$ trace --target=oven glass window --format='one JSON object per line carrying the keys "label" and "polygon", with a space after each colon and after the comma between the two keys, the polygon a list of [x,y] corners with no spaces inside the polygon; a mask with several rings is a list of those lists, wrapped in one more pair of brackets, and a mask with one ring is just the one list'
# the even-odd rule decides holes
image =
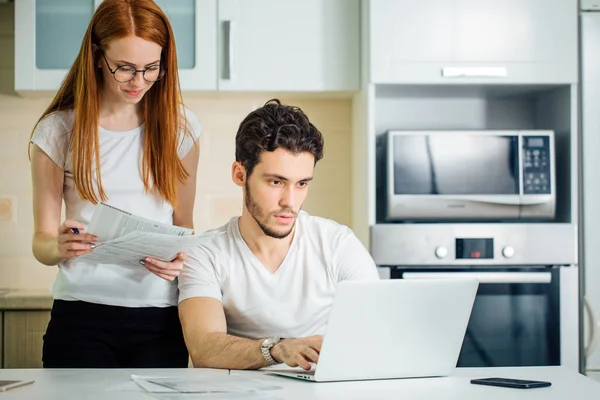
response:
{"label": "oven glass window", "polygon": [[461,367],[545,366],[560,365],[560,316],[558,292],[558,276],[553,276],[552,283],[540,283],[480,284],[457,365]]}
{"label": "oven glass window", "polygon": [[514,136],[435,134],[437,135],[396,135],[393,140],[393,171],[394,193],[400,195],[420,195],[429,194],[452,195],[510,195],[519,194],[518,138]]}
{"label": "oven glass window", "polygon": [[[507,367],[530,366],[547,366],[560,365],[560,327],[559,274],[558,269],[551,271],[551,283],[480,283],[457,363],[457,367]],[[404,270],[391,270],[391,279],[401,278]],[[432,269],[427,271],[438,272]]]}
{"label": "oven glass window", "polygon": [[461,367],[545,366],[560,364],[559,311],[559,303],[551,291],[552,284],[481,284],[476,299],[457,365]]}

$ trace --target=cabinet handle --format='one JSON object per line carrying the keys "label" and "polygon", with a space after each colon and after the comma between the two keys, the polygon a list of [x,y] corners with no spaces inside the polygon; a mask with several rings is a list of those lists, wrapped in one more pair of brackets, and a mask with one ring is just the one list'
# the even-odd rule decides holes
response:
{"label": "cabinet handle", "polygon": [[223,79],[228,80],[233,79],[234,61],[233,41],[234,25],[233,21],[229,20],[223,22],[224,51],[223,75]]}
{"label": "cabinet handle", "polygon": [[442,69],[442,76],[447,78],[472,77],[493,77],[502,78],[507,76],[507,67],[446,67]]}

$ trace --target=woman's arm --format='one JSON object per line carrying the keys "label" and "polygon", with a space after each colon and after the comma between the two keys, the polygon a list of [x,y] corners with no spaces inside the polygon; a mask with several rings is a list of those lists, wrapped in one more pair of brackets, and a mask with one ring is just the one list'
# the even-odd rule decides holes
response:
{"label": "woman's arm", "polygon": [[178,203],[174,209],[173,220],[174,225],[180,226],[193,229],[193,213],[195,198],[197,173],[199,158],[199,143],[197,140],[182,160],[183,165],[189,175],[184,182],[179,182],[178,189]]}
{"label": "woman's arm", "polygon": [[96,239],[91,235],[82,232],[76,236],[70,232],[71,228],[85,229],[84,225],[75,221],[67,221],[60,225],[63,191],[64,171],[52,161],[50,157],[36,145],[32,143],[31,167],[33,190],[34,233],[32,243],[33,254],[38,261],[46,265],[56,265],[63,260],[87,253],[92,250],[92,246],[84,241],[92,242]]}

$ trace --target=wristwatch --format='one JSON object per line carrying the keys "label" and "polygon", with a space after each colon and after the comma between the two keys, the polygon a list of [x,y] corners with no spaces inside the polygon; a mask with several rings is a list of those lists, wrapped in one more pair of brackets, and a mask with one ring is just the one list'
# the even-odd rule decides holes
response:
{"label": "wristwatch", "polygon": [[264,359],[268,362],[269,365],[273,365],[278,363],[278,362],[274,360],[271,354],[271,349],[282,339],[279,337],[268,337],[262,342],[261,346],[261,350],[263,354]]}

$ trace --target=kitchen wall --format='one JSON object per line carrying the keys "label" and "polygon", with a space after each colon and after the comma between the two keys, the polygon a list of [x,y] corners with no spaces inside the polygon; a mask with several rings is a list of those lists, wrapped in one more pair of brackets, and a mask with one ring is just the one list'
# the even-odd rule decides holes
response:
{"label": "kitchen wall", "polygon": [[[21,98],[14,93],[14,21],[12,4],[0,4],[0,288],[45,289],[50,288],[57,268],[40,265],[31,254],[31,239],[33,227],[30,170],[27,150],[28,140],[33,126],[51,99],[48,95],[37,98]],[[187,107],[197,115],[203,127],[195,212],[195,226],[199,231],[222,225],[232,216],[241,213],[241,190],[231,182],[230,168],[234,158],[234,137],[239,124],[246,114],[275,95],[269,94],[240,94],[213,93],[209,94],[186,94],[184,98]],[[317,166],[314,180],[304,207],[309,213],[330,218],[347,225],[351,224],[351,100],[344,98],[304,95],[298,96],[278,95],[284,103],[300,106],[325,136],[325,157]]]}

